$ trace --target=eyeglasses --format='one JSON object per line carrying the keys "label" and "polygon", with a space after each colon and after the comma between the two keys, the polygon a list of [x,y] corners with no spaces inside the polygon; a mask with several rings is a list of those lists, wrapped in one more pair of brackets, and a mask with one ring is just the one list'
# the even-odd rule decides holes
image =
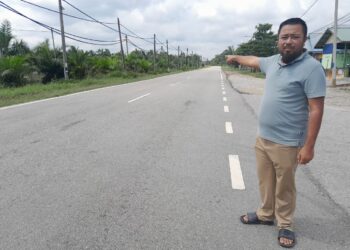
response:
{"label": "eyeglasses", "polygon": [[296,34],[293,34],[289,35],[283,35],[279,37],[279,40],[286,41],[290,38],[292,41],[296,41],[302,39],[303,37],[302,35]]}

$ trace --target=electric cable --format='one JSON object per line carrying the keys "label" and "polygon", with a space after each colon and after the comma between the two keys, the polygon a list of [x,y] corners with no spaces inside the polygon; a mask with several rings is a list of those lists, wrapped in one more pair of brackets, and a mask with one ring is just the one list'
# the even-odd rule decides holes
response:
{"label": "electric cable", "polygon": [[[53,12],[57,14],[60,14],[60,12],[56,10],[51,9],[37,4],[33,3],[30,2],[25,0],[20,0],[23,2],[39,8],[44,9],[48,11]],[[68,14],[64,13],[61,13],[65,16],[66,16],[77,19],[90,22],[95,22],[96,24],[96,21],[89,19],[83,18]],[[107,22],[103,22],[101,23],[108,24],[116,24],[118,23]]]}
{"label": "electric cable", "polygon": [[315,0],[309,7],[301,16],[300,18],[301,18],[308,13],[308,11],[320,0]]}
{"label": "electric cable", "polygon": [[105,24],[89,15],[73,5],[67,1],[65,0],[61,0],[66,3],[73,8],[79,12],[85,15],[91,19],[104,26],[107,28],[112,30],[116,32],[119,32],[119,30],[113,28]]}
{"label": "electric cable", "polygon": [[[119,43],[121,42],[112,41],[104,41],[95,39],[87,38],[80,36],[68,33],[65,32],[65,36],[70,39],[83,43],[94,45],[104,46],[115,45]],[[0,6],[13,12],[47,29],[51,31],[51,30],[57,34],[61,34],[61,32],[60,30],[50,26],[42,23],[27,16],[11,7],[1,1],[0,2]],[[82,39],[90,41],[100,42],[101,43],[96,43],[79,40],[81,39]]]}

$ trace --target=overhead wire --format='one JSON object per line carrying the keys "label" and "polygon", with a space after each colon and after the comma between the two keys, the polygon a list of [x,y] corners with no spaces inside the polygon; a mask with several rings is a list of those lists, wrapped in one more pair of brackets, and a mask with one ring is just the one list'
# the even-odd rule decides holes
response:
{"label": "overhead wire", "polygon": [[106,27],[107,28],[112,30],[116,32],[118,32],[120,31],[116,29],[111,27],[96,19],[89,15],[73,5],[73,4],[70,3],[66,0],[61,0],[79,12],[85,15],[96,22]]}
{"label": "overhead wire", "polygon": [[[48,8],[31,2],[24,0],[20,0],[23,2],[39,8],[58,14],[60,13],[59,11]],[[66,16],[77,19],[90,22],[95,22],[94,20],[83,18],[72,15],[65,13],[61,13],[65,16]],[[102,22],[105,24],[115,24],[117,23],[107,22]]]}
{"label": "overhead wire", "polygon": [[[61,0],[66,3],[74,9],[86,16],[97,23],[98,23],[116,32],[119,32],[119,30],[111,27],[102,22],[91,16],[83,11],[66,0]],[[149,38],[144,38],[139,36],[135,33],[131,31],[131,30],[127,28],[124,25],[122,26],[130,32],[134,34],[135,35],[132,35],[125,33],[121,31],[120,30],[121,34],[140,39],[144,40],[148,42],[150,41],[146,40]]]}
{"label": "overhead wire", "polygon": [[301,16],[300,18],[301,18],[307,14],[308,12],[319,0],[315,0],[308,8]]}
{"label": "overhead wire", "polygon": [[[107,24],[118,24],[116,23],[108,22],[104,22],[100,21],[81,10],[66,0],[61,0],[71,7],[89,18],[89,19],[79,17],[65,13],[61,13],[66,16],[84,21],[98,23],[115,32],[119,32],[119,30],[111,27]],[[105,41],[97,39],[88,38],[80,36],[65,32],[65,36],[70,39],[80,42],[88,44],[104,46],[113,45],[120,43],[119,39],[118,41]],[[25,15],[16,10],[4,3],[4,2],[0,1],[3,7],[43,27],[56,33],[56,34],[60,34],[61,31],[48,25],[44,24]],[[122,34],[134,38],[142,40],[150,44],[154,44],[154,41],[149,41],[154,38],[150,38],[142,37],[137,34],[128,28],[124,25],[120,24],[124,29],[131,33],[131,34],[126,33],[121,31]],[[60,12],[37,4],[24,0],[20,0],[23,2],[42,9],[52,12],[56,13],[60,13]],[[161,41],[157,38],[156,44],[166,45]],[[133,41],[131,44],[139,49],[143,49],[136,45]],[[178,49],[174,47],[170,46],[170,49],[177,51]],[[98,41],[100,43],[94,43]]]}
{"label": "overhead wire", "polygon": [[132,34],[136,36],[131,36],[133,35],[123,33],[124,35],[128,35],[128,36],[140,39],[153,44],[153,42],[151,41],[149,41],[149,39],[153,39],[153,37],[149,38],[142,37],[138,35],[134,32],[132,31],[128,28],[122,24],[119,25],[121,26],[125,29],[132,33]]}
{"label": "overhead wire", "polygon": [[[337,20],[339,24],[343,24],[349,21],[350,21],[350,13],[348,13],[343,16],[339,18],[337,19],[339,20]],[[319,28],[309,33],[317,33],[322,31],[328,28],[334,27],[333,26],[334,22],[330,22],[330,23]]]}
{"label": "overhead wire", "polygon": [[[112,41],[104,41],[96,39],[87,38],[69,33],[65,32],[65,36],[70,39],[84,43],[93,45],[106,46],[118,44],[120,42]],[[29,17],[13,8],[1,1],[0,2],[0,6],[17,14],[49,30],[51,30],[57,34],[61,34],[61,32],[60,30],[43,23],[40,22],[34,19]],[[82,39],[87,40],[87,41],[79,40]],[[99,43],[92,43],[94,42],[101,42]],[[87,42],[89,41],[93,41],[91,42]]]}

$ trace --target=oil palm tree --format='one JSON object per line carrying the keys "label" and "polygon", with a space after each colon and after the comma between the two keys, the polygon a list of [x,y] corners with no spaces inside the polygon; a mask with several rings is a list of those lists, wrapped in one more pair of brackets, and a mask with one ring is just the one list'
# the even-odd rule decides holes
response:
{"label": "oil palm tree", "polygon": [[12,34],[12,32],[11,25],[9,21],[5,19],[2,23],[0,29],[0,57],[7,54],[10,46],[11,41],[14,37]]}

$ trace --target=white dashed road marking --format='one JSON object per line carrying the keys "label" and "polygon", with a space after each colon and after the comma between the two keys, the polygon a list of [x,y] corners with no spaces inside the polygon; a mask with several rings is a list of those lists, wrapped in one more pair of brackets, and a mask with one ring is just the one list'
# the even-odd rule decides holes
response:
{"label": "white dashed road marking", "polygon": [[147,93],[147,94],[140,96],[134,99],[128,101],[128,103],[130,103],[138,100],[147,96],[151,94],[152,93]]}
{"label": "white dashed road marking", "polygon": [[229,107],[228,106],[224,106],[224,112],[228,113],[229,111]]}
{"label": "white dashed road marking", "polygon": [[225,97],[223,97],[223,101],[226,102],[227,102],[227,98]]}
{"label": "white dashed road marking", "polygon": [[245,188],[245,186],[242,174],[240,163],[238,155],[229,155],[229,161],[231,177],[232,189],[244,190]]}
{"label": "white dashed road marking", "polygon": [[233,133],[232,123],[231,122],[227,122],[225,123],[226,133],[230,134],[234,134]]}

